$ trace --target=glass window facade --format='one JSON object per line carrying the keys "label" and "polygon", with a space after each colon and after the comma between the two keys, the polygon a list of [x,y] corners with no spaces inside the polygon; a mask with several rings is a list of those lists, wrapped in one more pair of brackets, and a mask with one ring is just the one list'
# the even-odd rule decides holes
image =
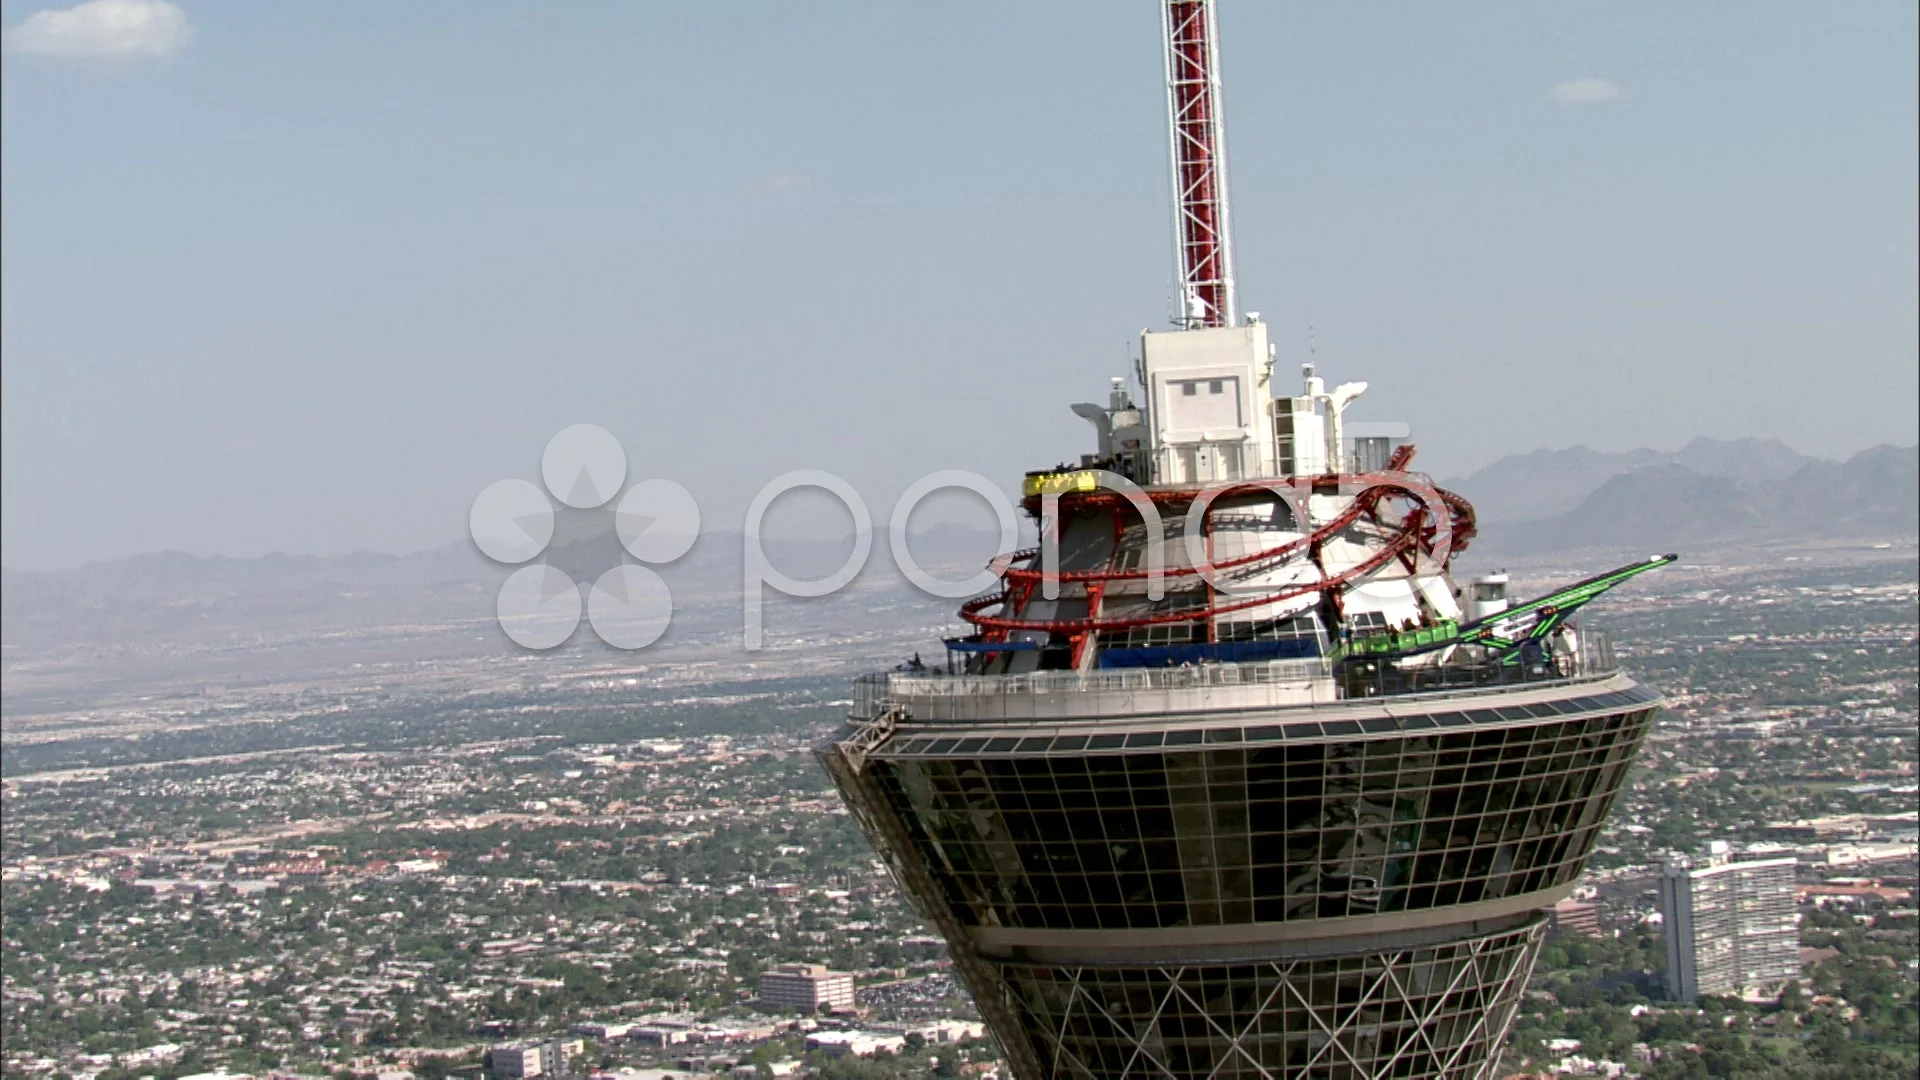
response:
{"label": "glass window facade", "polygon": [[1523,726],[1393,731],[1347,741],[1213,747],[1201,731],[1149,732],[1151,745],[1116,735],[1098,735],[1107,754],[996,757],[992,739],[962,739],[934,755],[871,761],[869,769],[955,914],[966,925],[1051,929],[1137,929],[1337,918],[1425,909],[1517,896],[1573,881],[1653,715],[1650,707]]}

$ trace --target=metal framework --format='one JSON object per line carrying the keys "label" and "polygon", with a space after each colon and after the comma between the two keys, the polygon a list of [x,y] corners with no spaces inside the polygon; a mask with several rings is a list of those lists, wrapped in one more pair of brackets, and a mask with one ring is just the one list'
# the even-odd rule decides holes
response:
{"label": "metal framework", "polygon": [[1164,0],[1163,9],[1173,197],[1176,283],[1179,289],[1176,323],[1189,329],[1234,326],[1237,320],[1227,185],[1227,173],[1214,6],[1212,0]]}
{"label": "metal framework", "polygon": [[1228,967],[1203,965],[1139,969],[1002,967],[1002,973],[1051,1076],[1112,1080],[1131,1077],[1275,1080],[1311,1076],[1478,1079],[1491,1072],[1538,952],[1544,921],[1523,928],[1432,948],[1376,953],[1358,959],[1277,961]]}
{"label": "metal framework", "polygon": [[840,742],[839,746],[848,765],[856,774],[863,769],[867,754],[890,739],[895,727],[902,714],[902,710],[896,706],[885,709],[874,719],[862,725],[848,738]]}

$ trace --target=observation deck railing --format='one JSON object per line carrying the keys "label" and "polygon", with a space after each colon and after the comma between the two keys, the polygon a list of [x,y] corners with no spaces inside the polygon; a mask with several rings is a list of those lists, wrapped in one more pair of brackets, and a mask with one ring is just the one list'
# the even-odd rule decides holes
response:
{"label": "observation deck railing", "polygon": [[911,721],[1072,720],[1209,709],[1306,708],[1345,701],[1408,696],[1451,698],[1498,691],[1516,686],[1591,681],[1618,671],[1611,640],[1604,632],[1581,630],[1575,654],[1532,658],[1485,658],[1399,665],[1386,658],[1351,658],[1337,665],[1328,658],[1204,664],[1186,667],[1106,669],[1091,672],[1045,671],[1004,675],[952,675],[930,671],[883,672],[857,676],[849,719],[865,723],[898,705]]}

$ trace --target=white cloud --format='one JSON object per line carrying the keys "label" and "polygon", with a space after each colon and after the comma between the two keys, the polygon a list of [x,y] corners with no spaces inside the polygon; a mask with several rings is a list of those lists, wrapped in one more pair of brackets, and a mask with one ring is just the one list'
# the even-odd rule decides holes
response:
{"label": "white cloud", "polygon": [[184,10],[167,0],[87,0],[72,7],[35,12],[16,27],[6,28],[3,41],[8,52],[60,57],[169,56],[184,48],[193,34]]}
{"label": "white cloud", "polygon": [[1588,77],[1565,82],[1554,87],[1551,92],[1554,101],[1564,104],[1588,104],[1609,101],[1619,98],[1623,95],[1623,89],[1610,79]]}

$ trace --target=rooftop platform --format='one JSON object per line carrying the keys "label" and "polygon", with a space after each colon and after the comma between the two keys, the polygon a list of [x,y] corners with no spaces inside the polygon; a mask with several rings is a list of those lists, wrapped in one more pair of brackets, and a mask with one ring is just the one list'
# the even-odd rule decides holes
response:
{"label": "rooftop platform", "polygon": [[1416,666],[1397,666],[1386,658],[1296,659],[1165,668],[1106,669],[1088,672],[1048,671],[1009,675],[954,675],[930,671],[876,673],[857,677],[849,719],[859,725],[874,721],[891,710],[902,723],[1107,721],[1193,713],[1304,710],[1381,698],[1435,703],[1603,681],[1619,674],[1610,639],[1603,632],[1582,631],[1577,655],[1502,662],[1440,661],[1429,656]]}

